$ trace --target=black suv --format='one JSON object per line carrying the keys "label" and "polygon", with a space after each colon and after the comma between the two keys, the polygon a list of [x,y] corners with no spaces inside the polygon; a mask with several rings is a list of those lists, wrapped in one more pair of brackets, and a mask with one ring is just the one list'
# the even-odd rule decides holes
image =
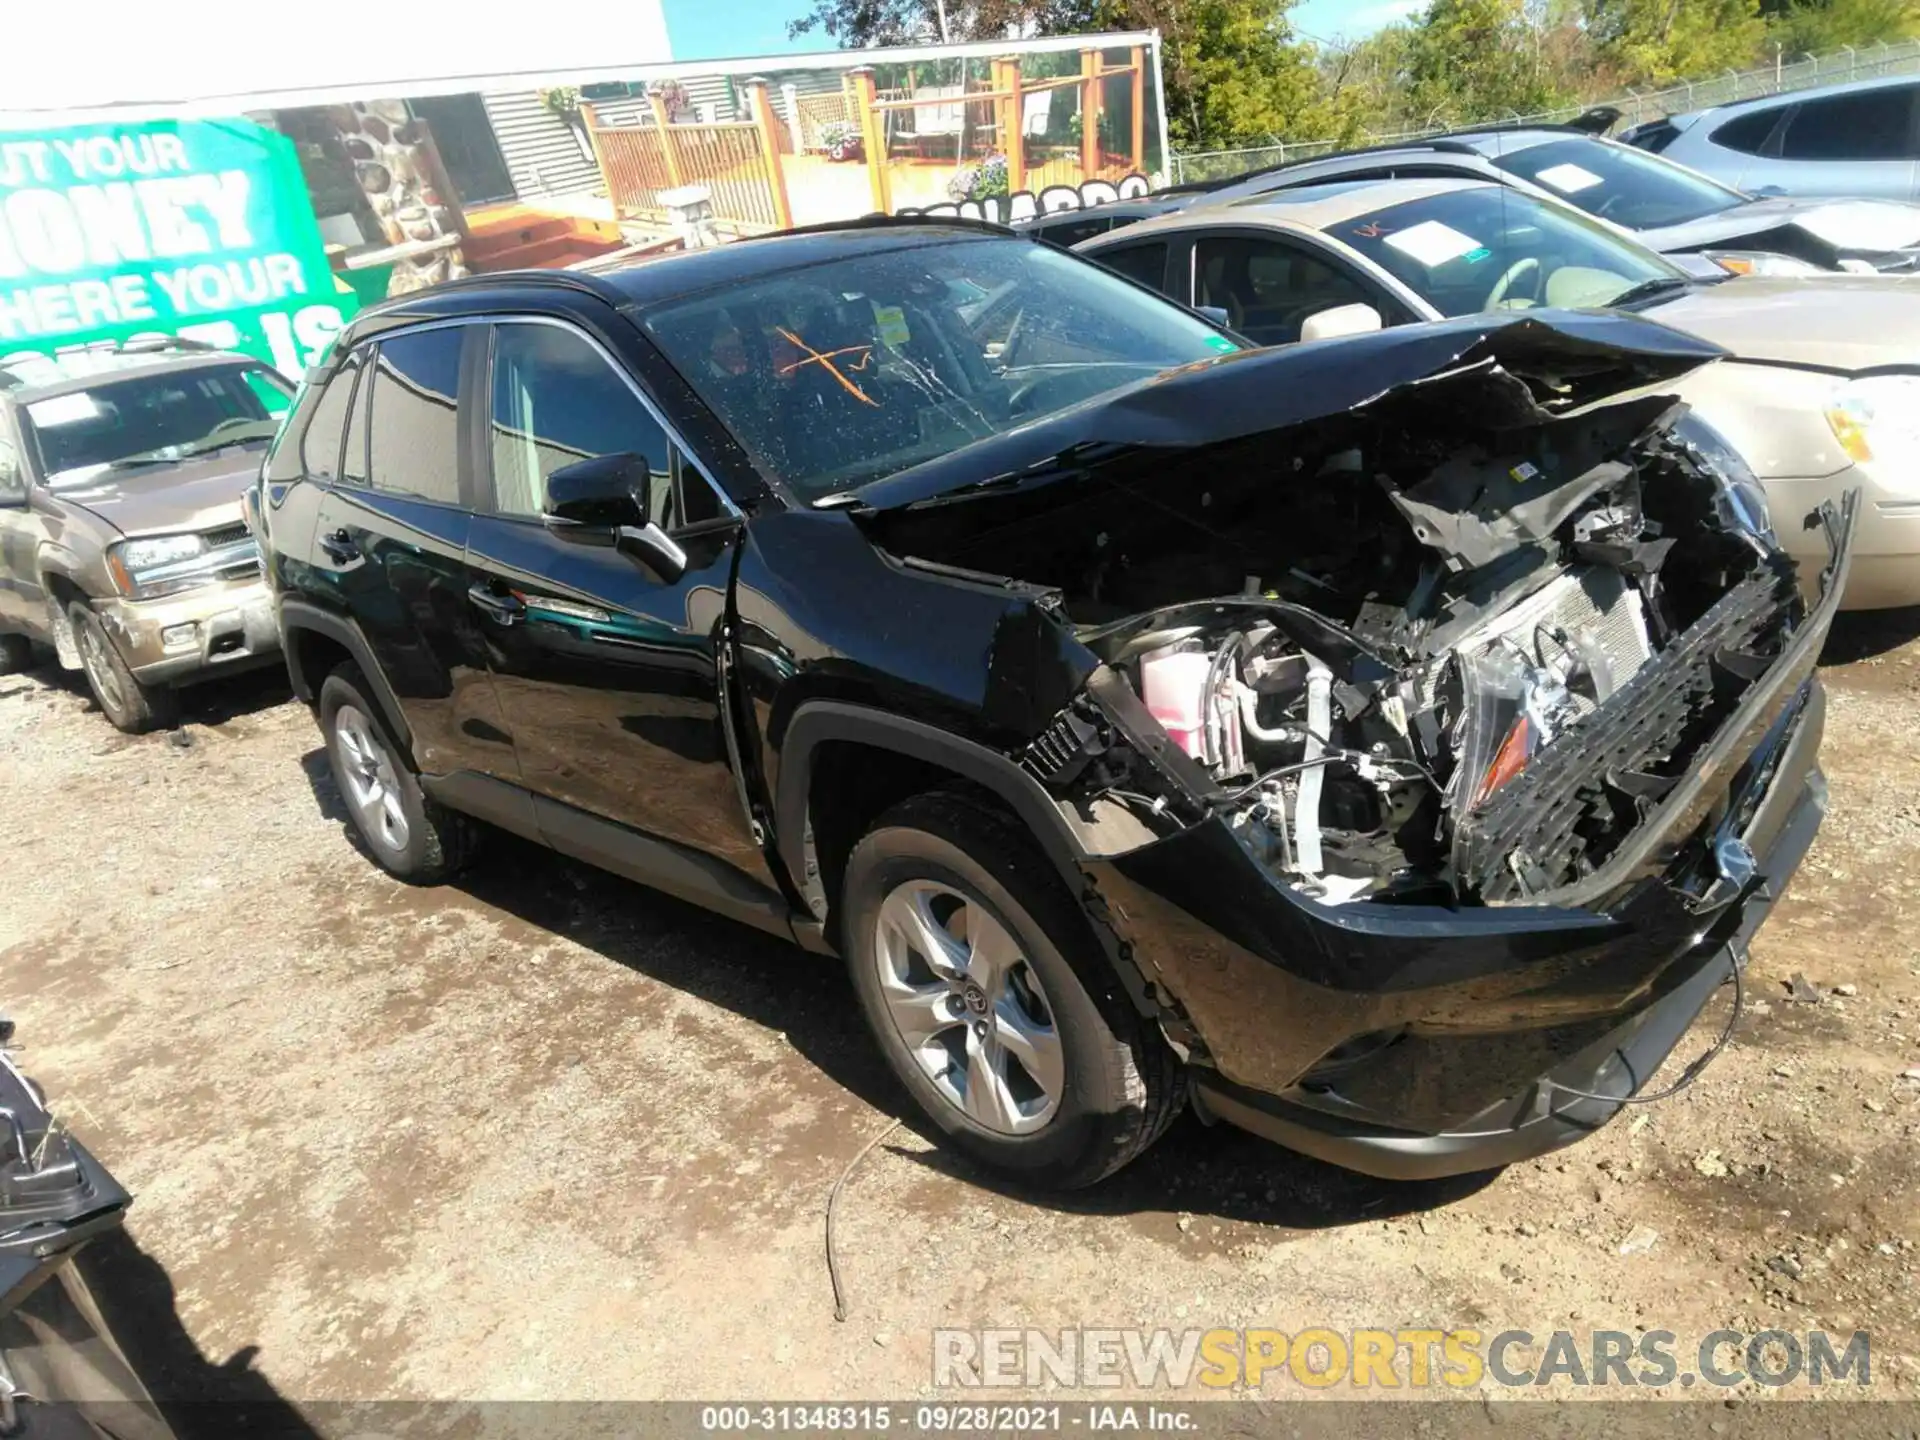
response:
{"label": "black suv", "polygon": [[1823,514],[1836,557],[1805,603],[1745,466],[1658,387],[1718,355],[1705,343],[1623,314],[1498,315],[1258,353],[1152,292],[1069,254],[966,222],[872,222],[752,240],[599,273],[493,275],[364,311],[306,383],[253,502],[295,688],[315,705],[336,779],[368,850],[394,876],[431,882],[465,860],[479,819],[846,960],[869,1025],[911,1095],[950,1140],[1001,1170],[1044,1184],[1089,1184],[1142,1151],[1184,1103],[1339,1163],[1385,1175],[1432,1175],[1496,1165],[1578,1139],[1641,1087],[1729,972],[1819,823],[1821,694],[1811,670],[1838,593],[1853,509]]}

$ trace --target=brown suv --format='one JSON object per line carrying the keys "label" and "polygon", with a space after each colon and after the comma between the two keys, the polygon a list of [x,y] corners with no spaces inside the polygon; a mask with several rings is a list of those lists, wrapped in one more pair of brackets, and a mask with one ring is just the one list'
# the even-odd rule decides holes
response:
{"label": "brown suv", "polygon": [[19,357],[0,363],[0,673],[28,665],[34,644],[53,646],[64,669],[84,669],[94,698],[115,726],[131,734],[172,722],[177,684],[279,658],[279,642],[239,500],[293,395],[280,375],[247,357],[166,339],[52,357]]}

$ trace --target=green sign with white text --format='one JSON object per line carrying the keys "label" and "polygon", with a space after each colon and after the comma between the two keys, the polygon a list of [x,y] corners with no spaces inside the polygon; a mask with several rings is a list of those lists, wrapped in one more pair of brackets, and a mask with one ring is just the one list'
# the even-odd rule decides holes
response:
{"label": "green sign with white text", "polygon": [[236,119],[91,125],[33,131],[0,131],[0,359],[21,352],[46,353],[155,334],[176,335],[253,355],[294,378],[318,358],[358,304],[335,284],[292,142],[249,121]]}

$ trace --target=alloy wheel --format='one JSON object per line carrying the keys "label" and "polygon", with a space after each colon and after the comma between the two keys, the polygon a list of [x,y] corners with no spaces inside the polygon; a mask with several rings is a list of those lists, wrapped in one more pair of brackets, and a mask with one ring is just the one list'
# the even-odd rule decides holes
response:
{"label": "alloy wheel", "polygon": [[406,848],[410,833],[399,790],[397,767],[371,721],[354,705],[341,705],[335,714],[334,725],[340,778],[362,833],[370,840],[397,854]]}
{"label": "alloy wheel", "polygon": [[1058,1110],[1065,1088],[1065,1061],[1052,1010],[1037,977],[1012,932],[979,901],[947,885],[932,880],[911,880],[894,887],[882,902],[877,918],[874,953],[881,989],[891,1020],[908,1052],[942,1098],[983,1128],[1004,1135],[1029,1134],[1045,1126]]}
{"label": "alloy wheel", "polygon": [[128,697],[108,649],[110,642],[97,621],[90,617],[75,627],[75,637],[86,674],[103,708],[116,715],[124,715],[129,709]]}

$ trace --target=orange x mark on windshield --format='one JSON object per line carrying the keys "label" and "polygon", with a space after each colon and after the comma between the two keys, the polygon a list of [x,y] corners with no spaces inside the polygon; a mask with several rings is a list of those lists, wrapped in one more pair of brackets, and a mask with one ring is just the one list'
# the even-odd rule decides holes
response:
{"label": "orange x mark on windshield", "polygon": [[857,353],[860,357],[857,363],[850,363],[849,368],[857,373],[867,368],[872,356],[872,345],[854,345],[823,353],[815,350],[794,333],[780,326],[776,332],[808,357],[778,367],[775,373],[781,376],[790,375],[804,365],[818,363],[844,388],[862,402],[878,409],[878,403],[866,394],[833,363],[835,357]]}

